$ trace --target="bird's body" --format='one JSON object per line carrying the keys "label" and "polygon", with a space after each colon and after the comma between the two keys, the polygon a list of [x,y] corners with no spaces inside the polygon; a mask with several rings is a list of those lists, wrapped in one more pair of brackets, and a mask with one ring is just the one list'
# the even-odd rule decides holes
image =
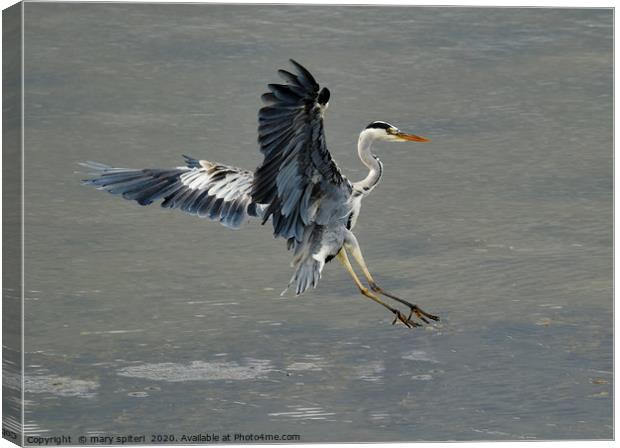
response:
{"label": "bird's body", "polygon": [[274,236],[286,239],[288,248],[293,251],[294,274],[289,284],[299,294],[317,285],[326,262],[337,256],[352,275],[361,292],[394,312],[397,319],[408,326],[415,326],[414,322],[383,302],[362,285],[348,262],[347,250],[362,267],[372,290],[405,304],[423,320],[435,318],[406,301],[387,293],[377,286],[366,267],[353,230],[359,216],[362,199],[376,187],[383,175],[383,165],[370,149],[375,141],[428,141],[421,137],[404,133],[388,123],[377,121],[370,124],[361,132],[358,142],[358,154],[362,163],[368,167],[370,173],[363,179],[352,184],[341,172],[327,149],[323,129],[323,116],[328,106],[330,92],[325,88],[321,89],[309,72],[293,60],[296,74],[282,70],[278,71],[287,84],[269,84],[270,91],[261,97],[266,104],[259,112],[258,143],[264,156],[263,163],[254,172],[222,164],[185,156],[185,166],[169,169],[137,169],[114,168],[94,162],[82,164],[96,171],[97,176],[84,182],[143,205],[162,199],[162,207],[180,209],[185,212],[218,221],[227,227],[237,229],[249,218],[258,218],[264,223],[271,221]]}

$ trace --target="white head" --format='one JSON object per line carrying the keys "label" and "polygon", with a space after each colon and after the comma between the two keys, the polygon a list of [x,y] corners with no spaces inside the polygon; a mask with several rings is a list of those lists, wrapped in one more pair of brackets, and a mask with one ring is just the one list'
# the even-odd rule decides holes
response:
{"label": "white head", "polygon": [[424,142],[431,141],[428,139],[417,135],[404,133],[394,126],[386,122],[380,121],[374,121],[367,126],[360,134],[360,139],[364,139],[369,138],[374,141],[380,141],[401,142],[405,141]]}

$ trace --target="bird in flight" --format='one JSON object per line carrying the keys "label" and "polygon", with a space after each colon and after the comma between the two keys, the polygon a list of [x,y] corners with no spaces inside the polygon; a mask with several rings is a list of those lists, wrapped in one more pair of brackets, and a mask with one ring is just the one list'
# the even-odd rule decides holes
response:
{"label": "bird in flight", "polygon": [[[394,313],[393,325],[399,322],[410,328],[422,325],[413,316],[425,323],[439,318],[424,311],[419,307],[385,290],[376,283],[365,262],[357,239],[353,232],[359,215],[362,201],[377,186],[383,175],[383,164],[371,151],[374,142],[428,142],[426,138],[404,132],[389,123],[378,121],[371,122],[359,135],[357,150],[360,160],[370,170],[364,179],[353,183],[343,175],[328,151],[324,134],[323,119],[330,97],[329,89],[320,87],[308,70],[294,60],[290,60],[293,71],[279,70],[278,74],[285,80],[284,84],[268,84],[269,91],[260,97],[265,104],[258,112],[258,141],[264,160],[254,172],[219,163],[184,156],[186,166],[164,169],[138,169],[114,168],[94,161],[81,164],[92,170],[93,177],[82,182],[145,206],[162,199],[161,207],[179,209],[187,213],[218,221],[228,228],[237,229],[249,218],[259,218],[263,224],[271,221],[274,236],[286,239],[288,249],[293,251],[294,273],[289,283],[297,295],[318,284],[324,265],[335,257],[351,275],[360,293]],[[358,264],[369,286],[364,285],[352,267],[349,256]],[[408,308],[408,315],[380,298],[381,295]]]}

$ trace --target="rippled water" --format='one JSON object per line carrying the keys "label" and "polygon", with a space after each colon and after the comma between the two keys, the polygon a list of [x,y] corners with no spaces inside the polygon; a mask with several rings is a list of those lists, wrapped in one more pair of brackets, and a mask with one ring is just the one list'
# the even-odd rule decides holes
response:
{"label": "rippled water", "polygon": [[[506,439],[612,438],[612,10],[323,7],[79,4],[27,3],[26,8],[26,211],[26,428],[29,434],[74,435],[228,432],[300,434],[302,442]],[[298,298],[278,296],[292,274],[284,242],[271,240],[269,229],[253,223],[238,232],[174,211],[142,207],[79,185],[78,161],[91,159],[129,168],[179,166],[183,153],[253,169],[261,161],[255,144],[258,97],[290,56],[305,64],[333,94],[326,120],[327,142],[346,175],[355,180],[365,175],[354,151],[358,131],[371,120],[386,120],[432,139],[427,145],[378,145],[376,150],[385,165],[385,180],[365,202],[356,233],[379,283],[442,317],[441,323],[413,330],[391,325],[391,315],[361,296],[337,262],[328,264],[319,288]]]}

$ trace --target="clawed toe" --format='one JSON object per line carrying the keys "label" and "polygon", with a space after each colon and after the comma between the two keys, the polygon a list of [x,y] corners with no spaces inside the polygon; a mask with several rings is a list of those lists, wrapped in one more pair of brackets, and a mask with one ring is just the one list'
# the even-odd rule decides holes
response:
{"label": "clawed toe", "polygon": [[430,323],[419,311],[414,308],[416,307],[411,307],[411,309],[408,318],[410,320],[414,314],[421,320],[425,323],[428,324]]}
{"label": "clawed toe", "polygon": [[384,290],[374,282],[370,282],[370,287],[372,291],[383,295],[397,301],[406,306],[410,308],[410,314],[406,321],[410,321],[414,313],[417,318],[427,324],[430,323],[428,319],[435,321],[440,321],[439,317],[431,314],[424,311],[416,305],[408,301],[394,295]]}
{"label": "clawed toe", "polygon": [[419,319],[428,324],[430,323],[426,318],[430,319],[434,321],[440,321],[439,317],[426,312],[421,309],[416,305],[410,305],[410,307],[411,311],[410,316],[415,313],[415,314]]}
{"label": "clawed toe", "polygon": [[411,314],[409,317],[405,317],[401,312],[397,310],[393,310],[395,316],[394,320],[391,325],[395,325],[398,321],[404,324],[407,328],[419,327],[422,325],[412,320],[411,319]]}
{"label": "clawed toe", "polygon": [[434,315],[433,315],[422,310],[418,307],[416,306],[417,311],[424,316],[434,321],[439,321],[440,319],[438,316]]}
{"label": "clawed toe", "polygon": [[416,305],[409,305],[410,309],[410,313],[407,317],[398,310],[394,309],[390,310],[394,313],[395,317],[392,323],[394,325],[399,322],[403,323],[407,328],[419,327],[423,325],[412,320],[412,318],[414,315],[423,322],[430,325],[430,321],[426,317],[435,321],[439,321],[439,317],[433,315],[425,312]]}

